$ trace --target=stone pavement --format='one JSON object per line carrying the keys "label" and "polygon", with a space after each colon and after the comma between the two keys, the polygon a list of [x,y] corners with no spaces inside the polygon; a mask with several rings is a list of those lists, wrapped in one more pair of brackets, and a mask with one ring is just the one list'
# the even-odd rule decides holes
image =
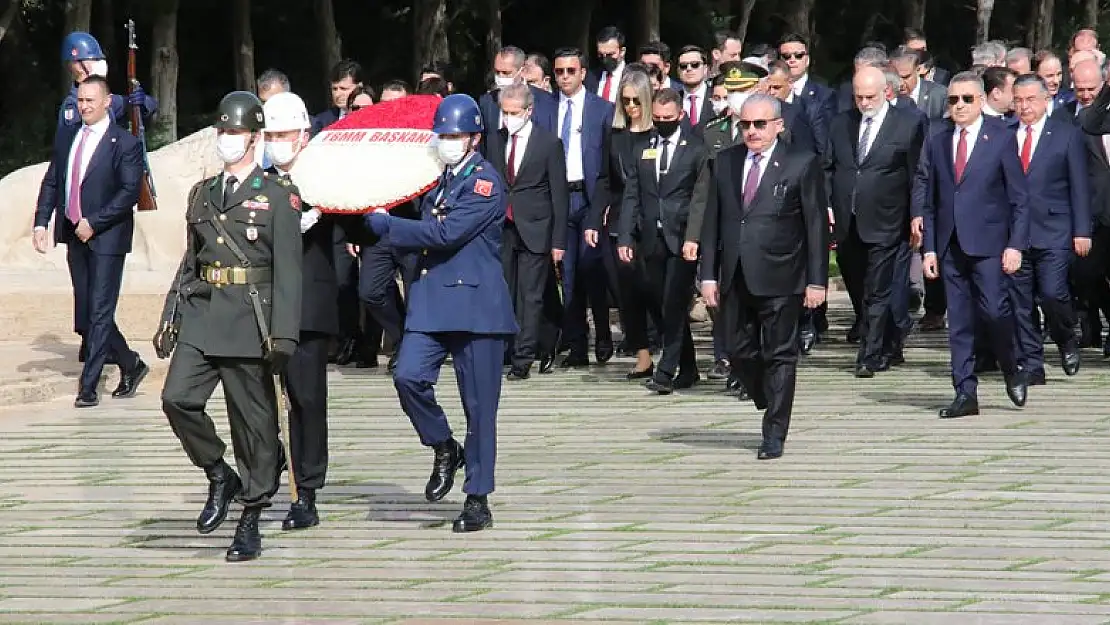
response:
{"label": "stone pavement", "polygon": [[[782,461],[756,462],[760,416],[710,383],[661,399],[622,379],[628,362],[547,376],[507,387],[502,401],[498,492],[491,498],[497,526],[478,535],[454,536],[449,527],[463,496],[457,491],[437,505],[422,500],[431,454],[420,448],[384,373],[346,369],[332,373],[332,462],[321,527],[294,534],[281,532],[284,498],[264,516],[265,554],[257,563],[230,565],[221,560],[235,522],[206,537],[195,534],[194,520],[205,493],[203,474],[189,465],[160,412],[156,384],[136,398],[77,413],[68,398],[0,413],[0,623],[129,623],[158,624],[393,623],[418,624],[623,623],[1068,624],[1110,623],[1110,458],[1107,454],[1106,366],[1092,351],[1079,377],[1065,380],[1054,367],[1049,386],[1035,388],[1024,411],[1010,408],[999,377],[981,383],[982,416],[944,423],[935,414],[951,397],[941,336],[916,337],[906,366],[866,382],[852,378],[841,313],[836,328],[801,369],[793,429]],[[451,373],[445,369],[439,392],[460,432],[464,428]]]}

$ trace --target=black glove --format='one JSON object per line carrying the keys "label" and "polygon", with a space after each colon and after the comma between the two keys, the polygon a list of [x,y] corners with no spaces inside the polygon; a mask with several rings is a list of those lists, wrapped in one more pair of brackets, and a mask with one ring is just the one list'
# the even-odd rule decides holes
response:
{"label": "black glove", "polygon": [[163,323],[153,338],[153,344],[156,354],[159,359],[166,359],[171,355],[176,345],[178,330],[171,324],[167,323]]}
{"label": "black glove", "polygon": [[291,359],[296,349],[297,345],[295,341],[288,339],[273,339],[271,348],[266,355],[265,359],[275,374],[283,372]]}

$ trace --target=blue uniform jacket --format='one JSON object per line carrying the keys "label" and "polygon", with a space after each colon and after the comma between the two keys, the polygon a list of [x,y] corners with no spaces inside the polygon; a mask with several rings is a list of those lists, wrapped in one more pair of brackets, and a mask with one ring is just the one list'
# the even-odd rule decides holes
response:
{"label": "blue uniform jacket", "polygon": [[418,275],[410,287],[405,330],[424,333],[465,332],[476,334],[515,335],[518,329],[508,288],[504,278],[500,249],[508,194],[503,182],[493,167],[475,152],[458,169],[459,174],[443,189],[443,180],[425,196],[421,206],[421,220],[415,220],[392,216],[372,217],[388,219],[388,238],[392,246],[418,252]]}

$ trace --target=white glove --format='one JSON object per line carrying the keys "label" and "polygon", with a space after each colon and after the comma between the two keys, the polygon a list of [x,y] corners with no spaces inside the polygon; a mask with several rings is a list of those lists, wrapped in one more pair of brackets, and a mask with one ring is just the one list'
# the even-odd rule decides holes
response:
{"label": "white glove", "polygon": [[302,235],[316,224],[320,220],[321,212],[318,208],[313,208],[302,213],[300,220],[300,228]]}

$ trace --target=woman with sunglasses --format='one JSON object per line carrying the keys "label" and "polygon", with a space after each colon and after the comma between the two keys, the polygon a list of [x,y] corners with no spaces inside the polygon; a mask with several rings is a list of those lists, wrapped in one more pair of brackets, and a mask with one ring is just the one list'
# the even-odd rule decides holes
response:
{"label": "woman with sunglasses", "polygon": [[[608,207],[598,206],[591,213],[585,235],[587,244],[594,246],[604,244],[600,238],[615,235],[615,225],[618,219],[627,171],[636,165],[636,146],[647,140],[653,127],[650,109],[653,91],[646,67],[630,63],[622,77],[618,90],[619,97],[615,111],[610,145],[609,176],[611,199]],[[649,314],[655,328],[660,328],[662,323],[661,310],[650,304],[651,300],[648,293],[639,283],[641,279],[635,268],[637,264],[617,262],[615,241],[609,241],[606,262],[610,264],[611,274],[617,277],[616,289],[619,295],[621,324],[624,331],[624,349],[635,352],[637,361],[635,366],[627,375],[628,379],[650,378],[654,373],[648,326]]]}

